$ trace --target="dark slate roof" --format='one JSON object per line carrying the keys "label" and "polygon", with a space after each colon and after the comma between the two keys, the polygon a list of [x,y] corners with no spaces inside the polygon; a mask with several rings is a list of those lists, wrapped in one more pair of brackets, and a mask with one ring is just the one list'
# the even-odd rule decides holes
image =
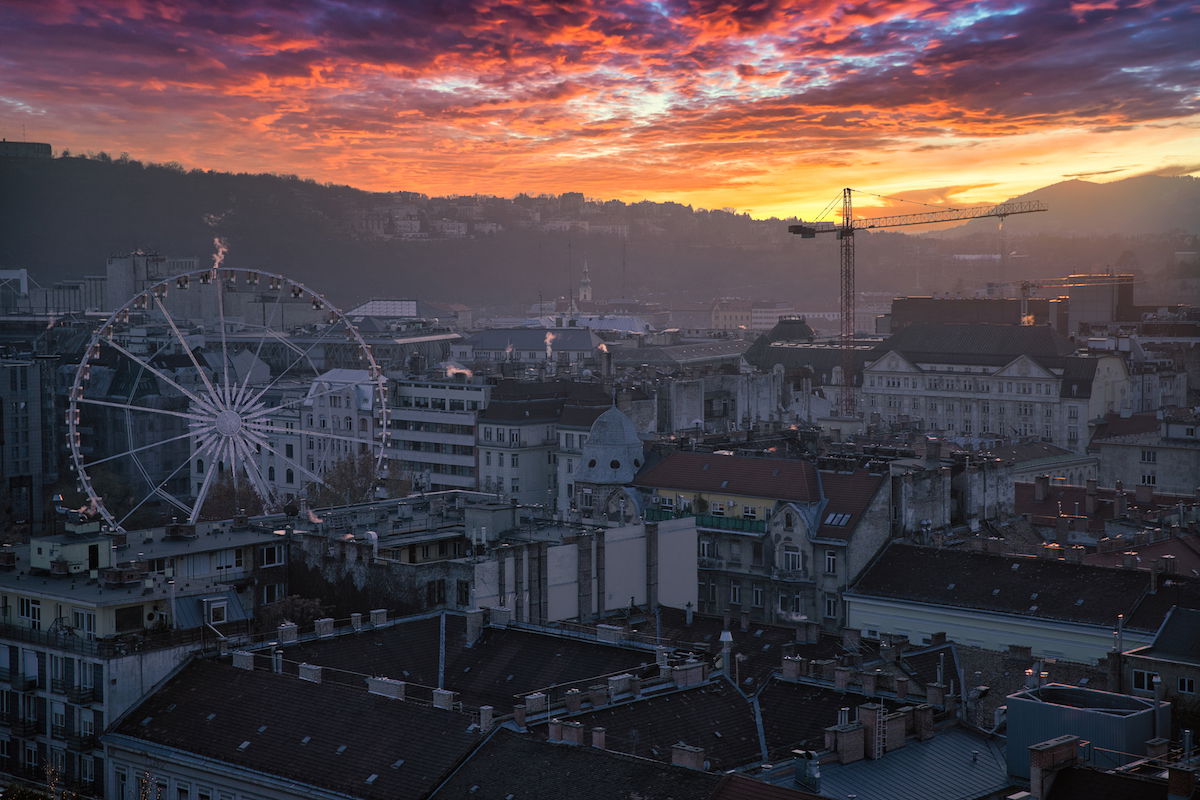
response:
{"label": "dark slate roof", "polygon": [[[823,538],[848,540],[886,482],[885,475],[859,470],[851,473],[845,472],[821,471],[820,476],[823,492],[828,500],[817,535]],[[850,514],[850,518],[839,525],[829,524],[831,517],[838,520],[838,514]]]}
{"label": "dark slate roof", "polygon": [[[493,705],[499,713],[509,713],[515,701],[513,695],[597,676],[638,669],[642,664],[654,664],[653,653],[511,629],[485,628],[481,637],[472,647],[466,647],[464,619],[459,615],[447,614],[445,687],[457,692],[467,706]],[[388,628],[287,647],[285,659],[344,670],[351,674],[326,673],[326,679],[362,685],[362,674],[384,676],[429,686],[437,686],[438,667],[439,623],[436,616]]]}
{"label": "dark slate roof", "polygon": [[671,345],[636,347],[618,347],[613,349],[615,363],[620,366],[629,366],[646,365],[673,368],[715,361],[741,360],[744,348],[744,341],[736,339],[713,339],[715,340],[694,341]]}
{"label": "dark slate roof", "polygon": [[[1166,782],[1117,773],[1107,773],[1084,767],[1068,767],[1056,773],[1045,800],[1167,800],[1168,795]],[[1191,795],[1193,799],[1198,796],[1195,790]]]}
{"label": "dark slate roof", "polygon": [[[746,657],[738,664],[738,677],[744,692],[753,693],[780,669],[783,655],[797,655],[812,659],[835,658],[844,652],[839,636],[821,636],[816,643],[796,643],[796,628],[764,625],[750,621],[745,631],[741,631],[740,620],[735,617],[729,625],[732,640],[731,653]],[[651,616],[632,628],[645,634],[654,635],[660,631],[664,640],[680,643],[694,642],[696,651],[715,655],[720,652],[721,646],[719,638],[726,624],[721,617],[694,614],[691,626],[686,624],[686,614],[681,610],[663,606],[659,615],[662,625],[656,617]]]}
{"label": "dark slate roof", "polygon": [[[869,699],[859,694],[838,692],[831,689],[805,684],[788,682],[776,679],[771,681],[758,696],[769,757],[775,759],[787,757],[792,748],[823,749],[824,728],[837,725],[838,710],[845,706],[852,709],[865,702],[882,702],[877,699]],[[890,709],[895,707],[882,700]]]}
{"label": "dark slate roof", "polygon": [[757,337],[744,356],[748,362],[762,369],[767,370],[771,368],[774,362],[769,363],[769,349],[772,343],[782,341],[809,342],[814,339],[815,333],[804,319],[781,319],[773,326],[771,330]]}
{"label": "dark slate roof", "polygon": [[529,328],[491,329],[480,331],[469,336],[465,342],[477,350],[504,350],[510,343],[517,351],[544,351],[546,333],[552,333],[555,337],[552,343],[553,349],[557,351],[568,350],[588,351],[595,350],[602,340],[589,329],[576,327],[564,328]]}
{"label": "dark slate roof", "polygon": [[635,484],[642,487],[686,491],[723,493],[797,502],[814,502],[820,499],[816,470],[810,462],[794,459],[780,459],[719,455],[695,452],[674,452],[656,464],[643,469],[635,478]]}
{"label": "dark slate roof", "polygon": [[1063,369],[1060,384],[1060,396],[1064,398],[1090,398],[1092,386],[1098,364],[1098,360],[1094,358],[1078,357],[1063,358],[1061,362]]}
{"label": "dark slate roof", "polygon": [[957,550],[930,548],[896,543],[889,546],[860,579],[852,591],[858,594],[1099,625],[1110,625],[1123,612],[1129,620],[1150,586],[1146,574],[1135,571],[1103,568],[1048,559]]}
{"label": "dark slate roof", "polygon": [[967,359],[973,362],[1002,365],[1021,355],[1031,356],[1039,360],[1056,360],[1072,354],[1076,349],[1070,340],[1045,325],[1026,326],[973,323],[928,323],[909,325],[874,348],[873,358],[878,358],[892,351],[898,351],[911,361],[929,361],[950,362]]}
{"label": "dark slate roof", "polygon": [[[1156,591],[1145,595],[1133,615],[1127,618],[1126,626],[1140,630],[1157,631],[1163,623],[1172,608],[1177,607],[1193,609],[1200,609],[1200,579],[1192,577],[1170,576],[1159,575]],[[1139,570],[1132,570],[1137,574],[1146,580],[1146,573]]]}
{"label": "dark slate roof", "polygon": [[564,406],[557,423],[559,427],[568,427],[585,430],[590,430],[592,423],[611,406],[603,404],[593,405],[583,405],[569,404]]}
{"label": "dark slate roof", "polygon": [[593,748],[549,743],[500,728],[433,798],[479,798],[483,800],[500,800],[510,797],[532,800],[692,800],[710,797],[720,782],[721,776]]}
{"label": "dark slate roof", "polygon": [[1174,607],[1168,614],[1152,645],[1145,650],[1139,651],[1140,655],[1188,662],[1200,665],[1200,610]]}
{"label": "dark slate roof", "polygon": [[955,643],[948,642],[944,644],[906,651],[900,656],[900,662],[905,671],[923,685],[927,686],[937,682],[938,667],[940,663],[944,665],[943,677],[948,687],[950,681],[954,681],[956,694],[962,691],[962,672]]}
{"label": "dark slate roof", "polygon": [[715,793],[711,796],[711,800],[825,800],[824,796],[781,786],[774,785],[739,774],[727,774],[721,781]]}
{"label": "dark slate roof", "polygon": [[704,749],[706,761],[717,771],[735,768],[762,760],[758,732],[751,703],[726,681],[718,677],[711,683],[693,688],[575,715],[570,718],[589,727],[599,726],[606,728],[606,744],[609,749],[669,762],[673,745],[679,742]]}
{"label": "dark slate roof", "polygon": [[479,741],[479,735],[468,731],[471,721],[467,715],[379,697],[362,690],[329,683],[316,684],[269,672],[238,669],[224,663],[206,660],[193,662],[127,715],[115,732],[234,765],[359,798],[386,800],[424,797]]}
{"label": "dark slate roof", "polygon": [[556,421],[560,416],[564,404],[562,400],[554,398],[537,398],[526,400],[493,400],[479,416],[479,422],[514,424],[543,423]]}
{"label": "dark slate roof", "polygon": [[987,450],[985,454],[999,458],[1019,464],[1050,458],[1065,456],[1074,456],[1073,451],[1045,442],[1022,442],[1014,444],[993,447]]}

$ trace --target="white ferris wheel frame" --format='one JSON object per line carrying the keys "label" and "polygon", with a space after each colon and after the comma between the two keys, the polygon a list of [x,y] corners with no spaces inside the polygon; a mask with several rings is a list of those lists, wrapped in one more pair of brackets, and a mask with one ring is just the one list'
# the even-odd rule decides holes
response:
{"label": "white ferris wheel frame", "polygon": [[[68,442],[74,472],[91,505],[112,530],[125,531],[124,524],[145,504],[156,497],[176,508],[188,523],[198,522],[220,463],[229,464],[235,485],[242,474],[267,511],[277,509],[281,501],[259,468],[258,450],[267,451],[306,480],[302,483],[328,486],[318,472],[304,467],[297,458],[289,458],[273,446],[268,434],[303,435],[329,441],[372,446],[375,473],[382,476],[389,435],[386,379],[367,342],[345,315],[323,295],[283,275],[261,270],[218,266],[182,273],[163,279],[133,296],[96,329],[76,370],[70,391],[67,415]],[[295,300],[308,299],[316,310],[328,312],[328,324],[305,349],[287,339],[286,332],[273,330],[265,319],[261,331],[253,352],[257,361],[268,338],[280,343],[298,355],[263,387],[250,386],[250,369],[243,380],[230,379],[230,355],[224,301],[225,287],[235,285],[239,278],[254,286],[264,283],[276,294],[271,306],[273,316],[287,294]],[[319,373],[309,356],[318,344],[339,341],[328,337],[342,324],[346,338],[357,347],[372,387],[376,430],[372,437],[355,437],[353,429],[341,434],[320,430],[279,428],[269,418],[277,411],[344,389],[345,383],[335,383],[313,394]],[[187,419],[188,432],[89,460],[85,456],[80,406],[109,407],[124,411],[129,420],[135,411]],[[130,456],[149,486],[154,484],[137,454],[183,439],[197,440],[180,464],[119,518],[112,513],[96,489],[87,468]],[[84,396],[92,364],[105,346],[112,349],[136,367],[174,389],[190,402],[187,411],[162,409]],[[183,292],[193,284],[213,286],[220,327],[222,366],[209,379],[163,300],[172,286]],[[116,339],[120,327],[140,314],[157,315],[149,322],[168,326],[171,333],[152,356],[141,358]],[[305,361],[312,370],[310,390],[298,397],[273,405],[263,398],[293,369]],[[167,348],[177,345],[189,358],[197,379],[189,388],[150,363]],[[189,487],[192,462],[199,457],[209,461],[199,489],[190,500],[173,495],[165,487],[185,469]],[[127,426],[127,440],[132,437],[132,425]]]}

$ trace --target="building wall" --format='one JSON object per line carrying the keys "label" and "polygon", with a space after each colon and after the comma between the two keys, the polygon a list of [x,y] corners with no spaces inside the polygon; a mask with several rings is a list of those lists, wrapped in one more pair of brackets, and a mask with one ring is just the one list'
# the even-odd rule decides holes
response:
{"label": "building wall", "polygon": [[1094,445],[1099,452],[1099,483],[1104,486],[1114,486],[1119,479],[1127,486],[1153,485],[1158,492],[1191,496],[1200,485],[1200,439],[1193,433],[1192,440],[1142,437],[1140,441],[1126,442],[1100,440]]}

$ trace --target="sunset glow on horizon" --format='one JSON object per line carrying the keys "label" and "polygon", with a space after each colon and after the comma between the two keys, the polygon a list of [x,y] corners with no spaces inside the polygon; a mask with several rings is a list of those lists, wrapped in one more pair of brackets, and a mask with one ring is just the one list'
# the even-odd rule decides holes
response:
{"label": "sunset glow on horizon", "polygon": [[0,21],[0,136],[50,142],[57,150],[127,152],[132,158],[221,171],[286,173],[376,191],[413,191],[434,195],[580,192],[597,199],[670,201],[768,216],[815,216],[845,185],[953,207],[995,202],[1075,176],[1103,181],[1143,174],[1200,174],[1200,9],[1195,3],[1124,0],[997,2],[918,0],[870,3],[693,0],[544,2],[520,0],[449,0],[438,2],[185,3],[177,2],[5,2]]}

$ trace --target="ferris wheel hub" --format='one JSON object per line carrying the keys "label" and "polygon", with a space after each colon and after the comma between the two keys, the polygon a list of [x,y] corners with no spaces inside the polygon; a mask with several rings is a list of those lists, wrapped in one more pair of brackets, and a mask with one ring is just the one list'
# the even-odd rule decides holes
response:
{"label": "ferris wheel hub", "polygon": [[237,412],[231,409],[227,409],[217,413],[214,419],[214,425],[218,433],[227,437],[236,435],[241,431],[243,424],[241,415]]}

